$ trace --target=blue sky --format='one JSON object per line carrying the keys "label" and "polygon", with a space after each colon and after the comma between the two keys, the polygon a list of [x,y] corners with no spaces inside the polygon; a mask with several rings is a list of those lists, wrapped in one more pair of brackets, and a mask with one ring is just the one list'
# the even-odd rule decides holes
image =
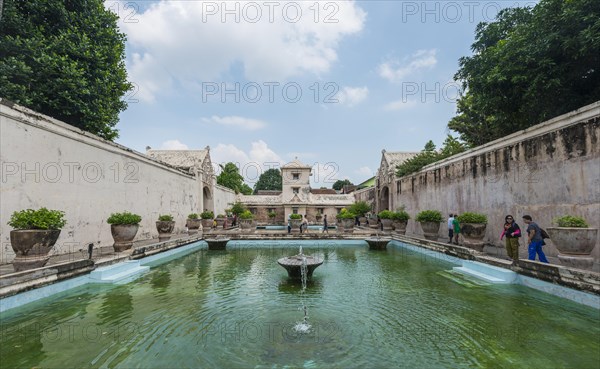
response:
{"label": "blue sky", "polygon": [[458,86],[453,80],[460,56],[469,56],[477,23],[492,20],[502,7],[532,5],[536,2],[492,1],[291,1],[285,2],[253,1],[106,1],[105,6],[120,15],[120,28],[128,37],[126,62],[130,81],[137,87],[126,99],[130,106],[120,117],[118,142],[143,152],[147,146],[157,149],[200,149],[210,146],[213,163],[237,162],[251,187],[261,171],[296,158],[314,167],[313,187],[330,187],[336,179],[348,178],[356,184],[372,176],[378,168],[382,151],[419,151],[430,138],[439,146],[449,132],[445,126],[454,113]]}

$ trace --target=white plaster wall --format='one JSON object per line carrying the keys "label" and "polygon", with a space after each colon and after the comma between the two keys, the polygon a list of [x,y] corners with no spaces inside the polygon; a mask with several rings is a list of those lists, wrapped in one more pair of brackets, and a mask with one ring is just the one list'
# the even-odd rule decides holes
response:
{"label": "white plaster wall", "polygon": [[13,212],[21,209],[45,207],[65,211],[67,223],[54,249],[54,253],[66,253],[86,249],[89,242],[99,246],[107,246],[113,243],[110,228],[106,221],[110,214],[127,210],[141,215],[143,220],[135,240],[157,237],[155,222],[159,214],[172,214],[176,222],[175,233],[183,232],[187,214],[199,211],[197,197],[201,193],[194,177],[152,160],[144,155],[119,145],[108,142],[63,123],[18,106],[13,106],[5,100],[0,100],[0,243],[0,263],[12,262],[14,254],[9,241],[10,227],[6,224]]}
{"label": "white plaster wall", "polygon": [[236,202],[236,195],[234,191],[228,188],[219,185],[215,185],[213,197],[214,201],[214,212],[215,216],[219,214],[225,214],[225,209],[230,208],[232,203]]}
{"label": "white plaster wall", "polygon": [[[429,166],[416,174],[396,179],[401,182],[401,193],[397,193],[395,182],[390,189],[393,208],[404,205],[412,218],[408,225],[407,233],[423,234],[420,225],[413,220],[420,210],[431,209],[440,210],[446,218],[449,213],[472,211],[487,214],[489,223],[486,232],[486,241],[496,246],[499,254],[503,254],[504,244],[499,239],[505,215],[512,214],[520,226],[525,227],[521,217],[527,213],[543,228],[551,227],[553,218],[567,214],[583,216],[592,227],[600,228],[600,106],[598,102],[517,133]],[[545,247],[546,254],[552,257],[557,256],[558,252],[550,239]],[[592,254],[596,260],[596,271],[600,257],[600,238]],[[525,242],[521,240],[521,257],[525,258],[527,254]],[[446,237],[446,225],[442,223],[440,237]]]}

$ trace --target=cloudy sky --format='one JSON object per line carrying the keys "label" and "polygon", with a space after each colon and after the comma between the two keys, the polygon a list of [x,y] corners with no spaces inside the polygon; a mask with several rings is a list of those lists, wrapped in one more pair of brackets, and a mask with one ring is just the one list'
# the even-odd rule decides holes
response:
{"label": "cloudy sky", "polygon": [[469,56],[476,26],[479,22],[492,20],[503,7],[532,5],[536,2],[492,1],[288,1],[170,1],[106,1],[105,5],[120,16],[120,28],[127,36],[127,71],[136,89],[124,98],[130,105],[121,115],[119,143],[143,152],[147,146],[157,149],[200,149],[210,146],[214,163],[237,162],[251,187],[260,172],[297,158],[313,167],[313,187],[331,186],[335,180],[347,178],[356,183],[366,180],[378,169],[382,151],[419,151],[430,138],[439,146],[449,132],[445,126],[454,113],[458,86],[453,80],[460,56]]}

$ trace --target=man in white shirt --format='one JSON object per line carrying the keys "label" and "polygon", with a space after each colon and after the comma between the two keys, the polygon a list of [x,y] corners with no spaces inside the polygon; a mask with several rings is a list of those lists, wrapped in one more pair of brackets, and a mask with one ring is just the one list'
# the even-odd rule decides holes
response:
{"label": "man in white shirt", "polygon": [[454,228],[453,223],[454,219],[454,215],[451,213],[449,216],[447,224],[448,226],[448,235],[449,239],[448,243],[452,243],[453,235],[454,237],[453,228]]}

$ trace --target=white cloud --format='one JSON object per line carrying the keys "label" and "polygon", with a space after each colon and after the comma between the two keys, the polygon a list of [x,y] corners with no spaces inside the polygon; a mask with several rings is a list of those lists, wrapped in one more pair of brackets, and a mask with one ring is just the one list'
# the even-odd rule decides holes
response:
{"label": "white cloud", "polygon": [[260,140],[251,143],[251,148],[247,153],[243,150],[231,144],[219,144],[213,149],[211,149],[211,158],[218,175],[219,171],[218,163],[223,165],[229,162],[233,162],[240,168],[240,172],[248,184],[252,186],[258,179],[261,173],[271,168],[280,168],[284,163],[281,157],[271,149],[268,146],[264,141]]}
{"label": "white cloud", "polygon": [[345,105],[349,106],[353,106],[363,101],[367,98],[369,91],[368,87],[351,87],[345,86],[337,93],[336,97],[339,101],[339,103]]}
{"label": "white cloud", "polygon": [[393,60],[380,64],[378,68],[380,76],[391,82],[397,82],[402,80],[423,69],[430,69],[437,64],[436,53],[436,49],[432,49],[428,50],[419,50],[409,57],[405,58],[402,62],[398,60]]}
{"label": "white cloud", "polygon": [[186,144],[182,143],[178,140],[174,139],[176,140],[168,140],[162,143],[160,147],[160,150],[188,150],[189,148]]}
{"label": "white cloud", "polygon": [[356,170],[355,169],[355,173],[363,177],[369,178],[373,176],[374,175],[374,171],[369,168],[370,167],[364,166],[360,168]]}
{"label": "white cloud", "polygon": [[415,107],[418,103],[414,100],[400,99],[401,100],[394,101],[389,103],[384,106],[384,109],[390,111],[395,111],[409,109]]}
{"label": "white cloud", "polygon": [[[140,99],[150,101],[176,83],[184,85],[194,81],[216,81],[231,70],[234,64],[242,65],[245,78],[254,81],[278,81],[308,73],[316,74],[327,73],[337,58],[337,48],[343,38],[362,31],[367,14],[358,6],[356,1],[333,1],[320,6],[319,18],[315,21],[314,2],[295,1],[269,2],[238,1],[232,2],[197,1],[161,1],[148,7],[144,12],[138,13],[127,22],[123,12],[120,24],[128,39],[128,46],[133,53],[133,58],[127,62],[130,80],[139,85]],[[301,11],[298,21],[294,23],[297,9]],[[234,10],[235,15],[224,12],[226,6],[228,10]],[[114,2],[105,2],[107,7],[114,6]]]}
{"label": "white cloud", "polygon": [[266,127],[266,123],[260,120],[252,119],[243,117],[235,116],[229,116],[221,117],[217,116],[213,116],[210,118],[202,118],[202,121],[206,123],[211,123],[238,128],[246,130],[258,130]]}

